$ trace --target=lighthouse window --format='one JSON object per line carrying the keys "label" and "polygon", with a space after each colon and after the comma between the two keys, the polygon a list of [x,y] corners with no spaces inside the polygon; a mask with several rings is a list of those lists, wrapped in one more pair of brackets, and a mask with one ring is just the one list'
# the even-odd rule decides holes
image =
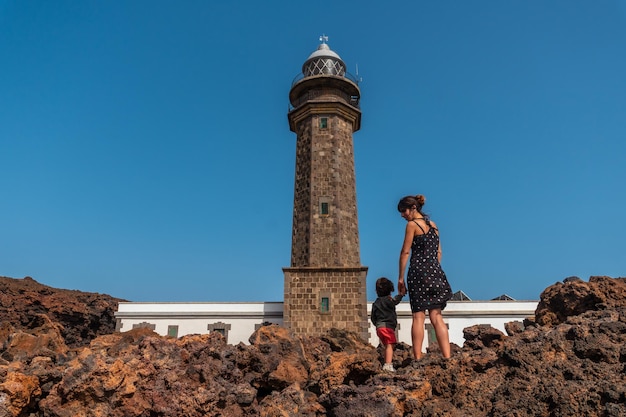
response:
{"label": "lighthouse window", "polygon": [[321,117],[319,123],[319,128],[322,129],[326,129],[328,126],[328,121],[326,117]]}
{"label": "lighthouse window", "polygon": [[330,207],[331,197],[327,196],[321,196],[319,199],[319,215],[324,216],[329,216],[330,212]]}
{"label": "lighthouse window", "polygon": [[326,313],[329,312],[330,308],[329,297],[322,297],[321,300],[321,311],[322,313]]}
{"label": "lighthouse window", "polygon": [[320,295],[319,301],[320,303],[320,313],[330,313],[330,301],[331,295],[329,290],[321,290],[319,295]]}

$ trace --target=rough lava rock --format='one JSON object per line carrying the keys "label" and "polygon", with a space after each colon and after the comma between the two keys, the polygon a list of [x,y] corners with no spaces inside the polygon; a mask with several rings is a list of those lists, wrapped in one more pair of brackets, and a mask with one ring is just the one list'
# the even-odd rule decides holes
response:
{"label": "rough lava rock", "polygon": [[[75,338],[82,332],[69,331],[57,305],[47,310],[41,302],[36,308],[19,303],[19,291],[3,292],[0,333],[0,416],[26,417],[125,416],[151,417],[186,416],[342,417],[421,416],[626,416],[626,283],[624,278],[593,277],[587,282],[571,277],[544,290],[534,318],[506,326],[507,334],[481,324],[464,330],[466,341],[463,347],[453,346],[453,358],[444,360],[436,349],[428,352],[420,362],[410,361],[410,346],[399,344],[394,355],[395,374],[382,372],[381,351],[358,338],[355,334],[332,328],[324,337],[295,337],[288,329],[275,325],[262,326],[249,339],[250,344],[228,345],[220,334],[190,335],[179,338],[162,337],[144,328],[121,333],[99,333],[112,323],[98,325],[95,312],[89,313],[90,319],[75,320],[81,314],[64,311],[78,323],[91,322],[93,337]],[[93,305],[105,305],[116,300],[104,295],[100,304],[91,294]],[[52,300],[64,291],[45,287]],[[76,300],[89,298],[81,292],[72,292]],[[9,306],[20,311],[6,314]],[[36,287],[30,280],[26,286]]]}
{"label": "rough lava rock", "polygon": [[57,289],[40,284],[30,277],[19,279],[0,277],[0,316],[3,324],[9,323],[16,329],[27,331],[39,327],[42,319],[41,315],[47,315],[49,320],[59,325],[61,334],[69,348],[87,345],[94,338],[100,335],[114,333],[116,320],[114,314],[120,301],[127,301],[106,295],[73,290]]}
{"label": "rough lava rock", "polygon": [[536,310],[536,320],[539,325],[555,325],[566,321],[568,317],[578,315],[588,311],[593,311],[623,308],[626,304],[626,278],[613,279],[605,276],[591,276],[588,283],[577,277],[566,278],[562,283],[557,283],[545,290],[540,297],[540,301]]}

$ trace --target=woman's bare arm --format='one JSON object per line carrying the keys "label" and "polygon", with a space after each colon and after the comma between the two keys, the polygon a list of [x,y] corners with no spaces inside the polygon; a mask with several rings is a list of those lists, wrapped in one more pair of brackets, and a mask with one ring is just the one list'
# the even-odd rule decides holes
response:
{"label": "woman's bare arm", "polygon": [[414,235],[415,225],[409,222],[408,221],[405,231],[405,235],[399,258],[398,292],[404,295],[406,292],[406,288],[404,280],[404,276],[410,253],[413,239]]}

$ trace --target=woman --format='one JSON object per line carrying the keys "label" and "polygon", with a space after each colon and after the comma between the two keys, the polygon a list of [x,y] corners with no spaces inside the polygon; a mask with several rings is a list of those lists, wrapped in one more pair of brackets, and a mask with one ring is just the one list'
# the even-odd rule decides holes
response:
{"label": "woman", "polygon": [[[428,310],[430,321],[434,328],[438,343],[444,358],[450,358],[450,347],[448,329],[443,320],[441,312],[445,307],[447,302],[452,296],[452,291],[445,274],[440,265],[441,251],[437,226],[421,211],[426,199],[423,195],[403,197],[398,204],[398,210],[407,222],[405,236],[400,255],[399,267],[398,290],[400,294],[405,294],[408,287],[409,296],[413,319],[411,333],[414,356],[416,360],[421,359],[424,334],[425,311]],[[406,284],[404,278],[409,255],[411,255]]]}

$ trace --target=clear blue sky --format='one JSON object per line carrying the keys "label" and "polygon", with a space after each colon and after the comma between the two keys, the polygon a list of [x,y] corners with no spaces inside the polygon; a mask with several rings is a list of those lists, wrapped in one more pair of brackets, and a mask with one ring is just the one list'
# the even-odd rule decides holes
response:
{"label": "clear blue sky", "polygon": [[287,123],[289,86],[323,33],[350,69],[361,76],[362,129],[354,135],[362,264],[368,267],[368,298],[374,298],[373,283],[382,274],[395,280],[405,223],[395,208],[400,196],[421,193],[427,197],[426,210],[440,226],[445,268],[454,290],[462,290],[474,299],[489,299],[505,293],[517,299],[537,299],[544,288],[569,276],[626,276],[626,190],[626,1],[408,1],[404,2],[182,1],[0,1],[0,275],[18,278],[29,276],[48,286],[103,293],[134,301],[282,301],[283,271],[290,261],[295,139]]}

